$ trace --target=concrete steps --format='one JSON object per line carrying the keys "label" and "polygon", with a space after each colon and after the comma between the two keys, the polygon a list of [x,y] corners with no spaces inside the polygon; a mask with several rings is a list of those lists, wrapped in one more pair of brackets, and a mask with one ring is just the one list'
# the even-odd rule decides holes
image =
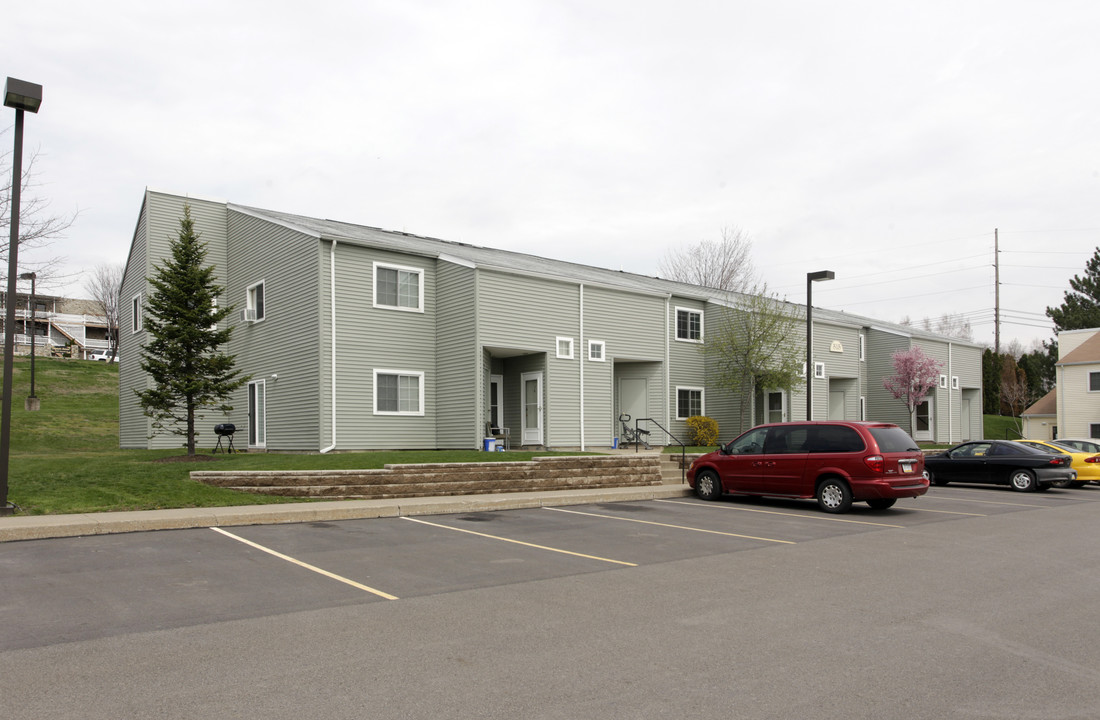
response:
{"label": "concrete steps", "polygon": [[387,465],[384,469],[356,470],[241,471],[195,471],[190,473],[192,480],[251,493],[292,497],[338,499],[378,499],[408,497],[421,497],[659,485],[663,483],[661,456],[654,454],[546,457],[516,462],[445,463]]}

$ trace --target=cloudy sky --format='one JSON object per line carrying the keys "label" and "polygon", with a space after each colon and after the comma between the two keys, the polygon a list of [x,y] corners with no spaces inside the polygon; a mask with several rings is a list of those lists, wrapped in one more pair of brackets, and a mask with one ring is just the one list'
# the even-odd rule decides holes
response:
{"label": "cloudy sky", "polygon": [[[25,147],[38,153],[36,194],[48,198],[52,214],[80,212],[68,235],[50,248],[74,275],[100,264],[124,262],[146,187],[654,275],[668,250],[720,238],[723,227],[737,227],[753,239],[755,264],[772,291],[804,302],[806,272],[831,268],[837,280],[814,286],[815,305],[893,321],[958,313],[971,320],[976,341],[993,343],[994,229],[1000,240],[1002,341],[1050,338],[1045,315],[1100,243],[1100,42],[1100,6],[1094,2],[926,0],[918,4],[868,1],[561,0],[185,2],[40,0],[5,6],[0,74],[44,85],[42,111],[27,117]],[[0,142],[11,144],[14,112],[3,108]],[[79,276],[57,292],[84,296]]]}

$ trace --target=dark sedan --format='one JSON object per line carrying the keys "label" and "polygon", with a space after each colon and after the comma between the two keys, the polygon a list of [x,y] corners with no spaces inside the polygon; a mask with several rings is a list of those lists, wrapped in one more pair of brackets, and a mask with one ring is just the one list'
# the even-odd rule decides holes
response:
{"label": "dark sedan", "polygon": [[1055,482],[1076,480],[1076,473],[1071,467],[1070,455],[1052,455],[1014,441],[985,440],[962,443],[938,455],[930,455],[925,458],[925,475],[934,485],[945,485],[951,482],[1006,484],[1018,491],[1046,490]]}

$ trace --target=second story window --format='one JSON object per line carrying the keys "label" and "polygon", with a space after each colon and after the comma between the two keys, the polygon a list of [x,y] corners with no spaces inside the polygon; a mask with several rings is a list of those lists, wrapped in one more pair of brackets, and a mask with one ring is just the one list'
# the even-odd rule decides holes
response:
{"label": "second story window", "polygon": [[416,268],[386,265],[374,263],[374,306],[410,311],[423,311],[423,270]]}
{"label": "second story window", "polygon": [[698,311],[677,308],[676,313],[676,340],[695,342],[702,342],[703,325],[702,320],[702,314]]}
{"label": "second story window", "polygon": [[263,320],[265,316],[265,283],[262,281],[247,288],[246,305],[247,319],[255,321]]}

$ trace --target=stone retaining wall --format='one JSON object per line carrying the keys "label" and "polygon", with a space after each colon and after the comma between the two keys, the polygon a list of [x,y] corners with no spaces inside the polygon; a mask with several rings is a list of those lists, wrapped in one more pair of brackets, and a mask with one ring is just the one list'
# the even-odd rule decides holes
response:
{"label": "stone retaining wall", "polygon": [[534,458],[528,461],[510,462],[411,464],[386,465],[383,469],[359,470],[215,471],[192,471],[191,479],[211,485],[260,494],[331,499],[368,499],[475,494],[654,485],[662,484],[659,455],[641,455],[634,457],[617,455],[613,456],[573,456]]}

